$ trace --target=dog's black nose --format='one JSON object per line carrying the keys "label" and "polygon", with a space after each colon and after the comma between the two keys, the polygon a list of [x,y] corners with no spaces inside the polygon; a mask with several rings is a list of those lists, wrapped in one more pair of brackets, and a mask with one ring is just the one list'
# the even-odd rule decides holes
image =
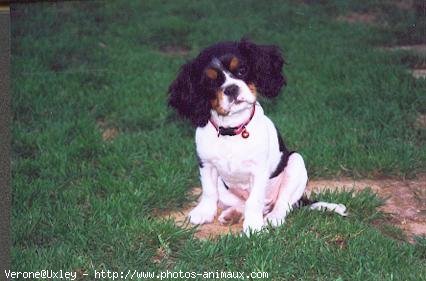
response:
{"label": "dog's black nose", "polygon": [[238,95],[239,87],[237,85],[233,84],[234,85],[227,86],[224,91],[224,93],[225,95],[235,99]]}

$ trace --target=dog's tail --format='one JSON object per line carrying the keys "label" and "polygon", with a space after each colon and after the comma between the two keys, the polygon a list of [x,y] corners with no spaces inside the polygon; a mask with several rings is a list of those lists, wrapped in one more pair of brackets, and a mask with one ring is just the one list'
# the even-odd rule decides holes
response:
{"label": "dog's tail", "polygon": [[305,195],[304,195],[294,204],[293,208],[300,208],[308,205],[311,210],[332,211],[342,216],[346,216],[348,215],[346,206],[342,204],[331,203],[320,201],[311,200]]}

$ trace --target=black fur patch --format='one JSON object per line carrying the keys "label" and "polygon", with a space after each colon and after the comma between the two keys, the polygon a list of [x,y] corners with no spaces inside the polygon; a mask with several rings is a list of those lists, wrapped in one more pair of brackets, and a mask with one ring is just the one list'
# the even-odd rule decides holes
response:
{"label": "black fur patch", "polygon": [[223,184],[224,184],[225,188],[229,190],[229,186],[222,180]]}
{"label": "black fur patch", "polygon": [[204,166],[202,161],[198,154],[196,155],[199,168],[203,168]]}
{"label": "black fur patch", "polygon": [[277,128],[276,129],[277,135],[278,137],[279,149],[281,153],[281,157],[280,161],[277,166],[274,172],[271,174],[270,179],[271,179],[279,175],[284,169],[287,165],[288,159],[289,158],[291,154],[295,153],[295,151],[291,151],[291,152],[286,148],[285,144],[281,135]]}
{"label": "black fur patch", "polygon": [[293,207],[300,208],[302,207],[311,205],[318,202],[319,201],[309,199],[306,195],[305,193],[293,206]]}

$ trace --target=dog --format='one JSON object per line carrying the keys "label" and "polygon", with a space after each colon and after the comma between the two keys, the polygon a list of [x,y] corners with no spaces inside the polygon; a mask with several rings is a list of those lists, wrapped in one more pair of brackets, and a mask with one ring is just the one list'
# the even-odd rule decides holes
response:
{"label": "dog", "polygon": [[307,185],[308,177],[303,158],[299,153],[287,149],[281,136],[271,120],[266,116],[257,98],[259,94],[270,99],[278,96],[282,88],[288,84],[283,72],[284,59],[278,46],[272,45],[259,45],[245,39],[234,42],[221,42],[204,49],[198,56],[181,67],[176,79],[171,83],[168,93],[168,104],[176,110],[180,116],[188,119],[196,128],[195,139],[202,191],[199,203],[189,214],[189,221],[196,225],[212,222],[216,216],[219,208],[223,210],[217,220],[222,224],[231,224],[243,219],[243,231],[247,234],[260,231],[268,224],[276,227],[284,223],[287,215],[295,206],[310,205],[310,209],[327,209],[346,216],[346,207],[342,204],[310,201],[303,195]]}

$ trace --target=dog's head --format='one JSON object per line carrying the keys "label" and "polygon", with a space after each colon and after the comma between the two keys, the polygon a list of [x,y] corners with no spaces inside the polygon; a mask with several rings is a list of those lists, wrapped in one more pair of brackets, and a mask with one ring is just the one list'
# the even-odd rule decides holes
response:
{"label": "dog's head", "polygon": [[181,116],[188,118],[194,125],[202,127],[206,125],[211,115],[211,110],[215,110],[220,115],[224,116],[231,115],[251,106],[256,100],[258,92],[264,96],[270,98],[277,96],[282,88],[286,83],[286,79],[282,72],[284,60],[278,47],[273,45],[258,45],[246,40],[238,42],[222,42],[206,48],[193,60],[182,66],[178,75],[169,88],[169,105],[175,108]]}

